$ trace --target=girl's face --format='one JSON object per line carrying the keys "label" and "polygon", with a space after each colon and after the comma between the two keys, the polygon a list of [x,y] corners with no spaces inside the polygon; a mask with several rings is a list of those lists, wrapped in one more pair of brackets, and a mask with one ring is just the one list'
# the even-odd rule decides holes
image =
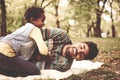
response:
{"label": "girl's face", "polygon": [[35,20],[36,19],[32,19],[31,22],[32,23],[37,27],[40,28],[42,28],[44,24],[45,16],[46,15],[42,14],[41,17]]}

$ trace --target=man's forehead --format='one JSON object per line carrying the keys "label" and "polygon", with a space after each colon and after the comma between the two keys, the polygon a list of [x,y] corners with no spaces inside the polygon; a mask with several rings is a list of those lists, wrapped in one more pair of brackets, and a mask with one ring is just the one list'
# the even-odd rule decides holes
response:
{"label": "man's forehead", "polygon": [[86,45],[85,43],[79,42],[72,45],[75,46]]}

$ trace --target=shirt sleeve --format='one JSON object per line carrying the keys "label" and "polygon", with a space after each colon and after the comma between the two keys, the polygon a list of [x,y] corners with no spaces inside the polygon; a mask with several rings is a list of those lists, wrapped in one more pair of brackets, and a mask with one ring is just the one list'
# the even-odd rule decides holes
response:
{"label": "shirt sleeve", "polygon": [[48,53],[48,48],[45,43],[42,36],[41,30],[38,28],[36,27],[31,31],[30,36],[33,40],[35,40],[36,43],[38,47],[39,52],[43,55],[47,55]]}

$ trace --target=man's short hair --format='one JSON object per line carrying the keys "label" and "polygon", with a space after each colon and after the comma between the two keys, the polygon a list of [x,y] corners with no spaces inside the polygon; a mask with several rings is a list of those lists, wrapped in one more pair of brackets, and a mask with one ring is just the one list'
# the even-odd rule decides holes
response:
{"label": "man's short hair", "polygon": [[87,56],[85,58],[85,60],[91,59],[90,60],[95,58],[97,55],[99,51],[97,47],[97,44],[93,42],[89,41],[87,41],[83,42],[83,43],[87,44],[89,48],[89,52]]}

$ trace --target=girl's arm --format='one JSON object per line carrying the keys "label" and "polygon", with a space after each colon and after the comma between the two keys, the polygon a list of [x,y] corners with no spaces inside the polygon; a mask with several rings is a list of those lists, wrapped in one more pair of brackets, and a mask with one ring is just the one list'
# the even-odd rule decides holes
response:
{"label": "girl's arm", "polygon": [[45,43],[43,39],[42,34],[39,28],[35,27],[32,31],[30,35],[30,37],[34,40],[35,40],[36,43],[38,47],[39,52],[43,55],[48,55],[48,48]]}

